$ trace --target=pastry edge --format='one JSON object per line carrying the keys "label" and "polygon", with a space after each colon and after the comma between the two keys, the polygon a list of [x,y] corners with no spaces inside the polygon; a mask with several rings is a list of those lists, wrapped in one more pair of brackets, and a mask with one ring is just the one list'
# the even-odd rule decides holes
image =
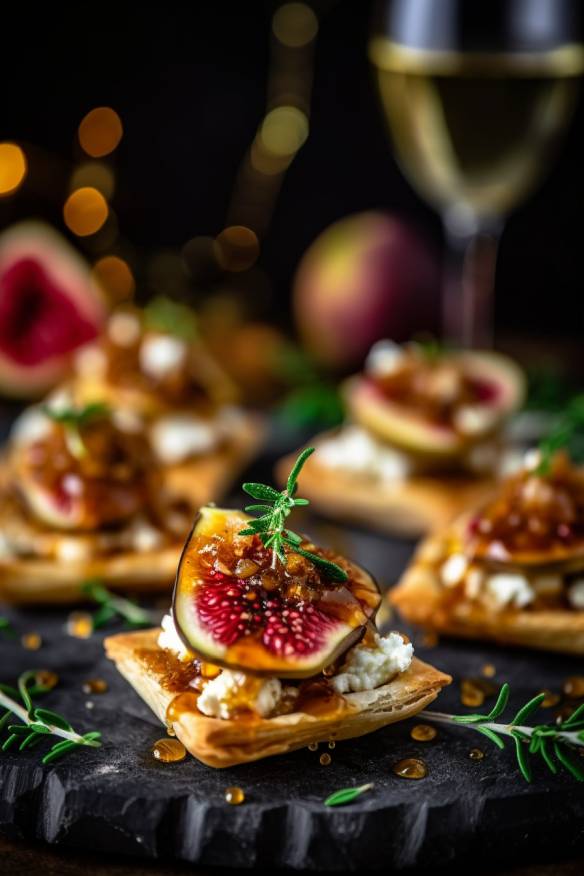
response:
{"label": "pastry edge", "polygon": [[[327,717],[317,717],[298,712],[269,719],[259,719],[249,724],[235,719],[225,720],[208,717],[194,711],[185,711],[172,725],[177,737],[194,757],[209,766],[220,768],[250,762],[302,748],[313,742],[322,742],[333,737],[337,740],[359,737],[394,722],[414,716],[434,700],[442,688],[451,682],[451,677],[414,657],[411,667],[387,684],[372,691],[349,694],[345,696],[350,707],[346,712]],[[105,640],[106,654],[165,726],[168,706],[176,694],[163,689],[156,674],[145,669],[135,654],[137,649],[157,647],[158,629],[116,635]]]}

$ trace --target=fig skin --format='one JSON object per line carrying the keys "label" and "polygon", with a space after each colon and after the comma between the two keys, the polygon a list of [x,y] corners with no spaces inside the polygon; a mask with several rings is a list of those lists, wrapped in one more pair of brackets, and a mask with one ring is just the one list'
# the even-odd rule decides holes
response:
{"label": "fig skin", "polygon": [[[351,564],[350,587],[355,588],[355,593],[346,585],[336,586],[324,591],[320,600],[309,604],[319,611],[327,608],[331,609],[330,617],[338,627],[335,638],[309,654],[286,657],[272,653],[255,635],[243,635],[231,645],[226,646],[216,640],[205,630],[194,628],[200,621],[195,615],[195,603],[191,592],[196,589],[196,577],[190,578],[188,568],[193,538],[199,536],[202,530],[208,534],[222,527],[228,537],[244,528],[250,517],[242,512],[206,507],[201,509],[181,555],[173,595],[172,614],[178,634],[187,649],[201,659],[229,669],[240,670],[248,674],[286,678],[306,678],[317,674],[326,666],[336,661],[362,638],[369,623],[373,621],[381,600],[381,594],[374,578],[355,564]],[[334,616],[332,609],[342,607],[342,598],[333,601],[326,598],[329,594],[345,598],[350,604],[354,620],[353,625]],[[265,630],[267,625],[264,621],[264,626],[258,625],[258,632]],[[294,609],[294,605],[285,603],[283,607]],[[282,599],[281,594],[276,594],[276,599]],[[270,592],[266,598],[274,596]]]}

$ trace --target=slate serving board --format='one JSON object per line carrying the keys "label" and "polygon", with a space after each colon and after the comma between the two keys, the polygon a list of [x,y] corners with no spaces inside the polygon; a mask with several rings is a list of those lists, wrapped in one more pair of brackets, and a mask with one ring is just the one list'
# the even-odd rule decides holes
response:
{"label": "slate serving board", "polygon": [[[35,630],[44,642],[39,652],[24,651],[18,638],[0,637],[0,680],[10,682],[25,668],[49,668],[59,673],[61,684],[42,699],[46,707],[63,711],[78,731],[101,730],[104,747],[77,753],[44,768],[37,752],[0,753],[0,831],[8,835],[47,841],[69,847],[145,857],[174,858],[200,864],[242,868],[273,867],[322,870],[385,869],[473,862],[482,864],[574,856],[584,852],[584,792],[566,773],[553,778],[538,762],[532,786],[519,778],[511,748],[502,753],[471,729],[439,727],[438,737],[430,743],[413,742],[408,734],[415,720],[391,726],[365,738],[337,743],[330,767],[320,766],[318,752],[303,751],[227,770],[212,770],[191,759],[177,764],[160,764],[149,751],[164,730],[103,655],[101,635],[82,642],[65,634],[66,610],[16,610],[0,606],[0,613],[11,618],[18,635]],[[509,681],[517,706],[543,687],[558,690],[566,676],[584,672],[583,662],[557,656],[444,641],[429,650],[418,643],[417,654],[453,675],[456,682],[439,697],[439,710],[463,713],[458,682],[463,677],[478,676],[486,662],[495,664],[497,682]],[[320,540],[343,548],[377,575],[383,586],[396,580],[415,545],[329,524],[312,516],[304,527]],[[328,810],[321,801],[335,789],[374,781],[375,789],[348,807]],[[419,782],[397,778],[390,769],[400,758],[421,756],[428,765],[428,776]],[[82,681],[94,677],[106,679],[110,689],[102,695],[84,695]],[[224,790],[232,784],[243,787],[247,801],[237,808],[224,802]],[[485,759],[476,762],[468,757],[472,747],[484,749]],[[268,459],[253,474],[266,476]],[[161,607],[150,603],[155,619],[160,617]]]}

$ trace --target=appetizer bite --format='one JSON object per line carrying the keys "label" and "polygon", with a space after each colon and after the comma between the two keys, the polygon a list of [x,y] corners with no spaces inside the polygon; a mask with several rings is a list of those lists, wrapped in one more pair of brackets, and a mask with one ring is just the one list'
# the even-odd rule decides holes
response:
{"label": "appetizer bite", "polygon": [[286,519],[295,506],[308,504],[295,496],[297,476],[312,448],[300,455],[282,493],[262,484],[244,484],[244,489],[260,503],[245,509],[262,514],[257,520],[239,511],[208,507],[202,508],[179,564],[171,613],[164,618],[161,629],[117,635],[106,640],[106,652],[134,688],[195,757],[213,767],[225,767],[289,751],[323,740],[353,738],[413,715],[430,703],[451,678],[413,657],[413,645],[396,631],[381,637],[374,624],[381,597],[373,577],[349,560],[320,548],[286,527]]}
{"label": "appetizer bite", "polygon": [[584,655],[584,470],[573,466],[564,453],[558,453],[548,463],[538,451],[529,451],[523,470],[501,482],[497,495],[477,510],[466,514],[445,530],[430,537],[423,543],[399,584],[390,594],[391,601],[408,620],[433,630],[463,637],[492,639],[496,641]]}
{"label": "appetizer bite", "polygon": [[[387,531],[415,536],[446,523],[464,508],[483,499],[491,488],[501,463],[501,429],[507,417],[520,406],[524,393],[524,379],[518,367],[508,359],[495,353],[455,352],[416,342],[401,347],[390,341],[382,341],[373,346],[365,365],[365,373],[349,378],[343,389],[349,421],[336,431],[319,436],[315,443],[319,450],[317,458],[311,459],[303,472],[301,487],[318,509],[330,515],[349,519]],[[291,460],[285,458],[277,471],[282,480]]]}
{"label": "appetizer bite", "polygon": [[121,309],[113,313],[100,340],[82,349],[76,357],[71,387],[76,403],[84,404],[105,400],[115,413],[119,427],[129,432],[144,432],[157,462],[163,468],[167,488],[188,499],[194,507],[219,498],[256,452],[263,436],[263,430],[258,419],[235,406],[236,392],[233,384],[209,353],[198,336],[193,312],[188,307],[166,299],[156,299],[142,311],[134,307]]}
{"label": "appetizer bite", "polygon": [[79,408],[56,398],[50,404],[28,408],[16,421],[0,469],[0,598],[16,602],[63,602],[81,596],[83,582],[91,577],[128,589],[165,589],[171,584],[185,534],[190,524],[191,509],[165,492],[160,470],[143,435],[119,429],[107,405],[96,403]]}

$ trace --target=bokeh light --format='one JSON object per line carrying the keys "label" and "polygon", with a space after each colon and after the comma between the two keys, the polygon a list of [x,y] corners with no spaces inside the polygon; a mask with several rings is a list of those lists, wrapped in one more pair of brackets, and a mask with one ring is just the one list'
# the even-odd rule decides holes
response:
{"label": "bokeh light", "polygon": [[267,114],[262,124],[260,134],[261,141],[266,150],[276,156],[282,157],[291,155],[298,151],[307,139],[309,131],[309,123],[306,114],[294,106],[278,106]]}
{"label": "bokeh light", "polygon": [[78,236],[87,236],[95,233],[103,226],[108,216],[108,206],[104,196],[94,187],[82,187],[71,193],[64,204],[63,214],[65,223],[72,232]]}
{"label": "bokeh light", "polygon": [[90,111],[82,120],[79,126],[78,133],[80,145],[87,154],[94,158],[106,156],[117,147],[123,135],[123,129],[121,120],[118,114],[111,107],[99,107]]}
{"label": "bokeh light", "polygon": [[260,246],[258,238],[254,231],[247,227],[240,225],[235,225],[226,228],[216,237],[216,245],[217,259],[222,269],[234,272],[240,272],[249,269],[255,262],[259,256]]}
{"label": "bokeh light", "polygon": [[89,161],[79,165],[73,172],[70,181],[70,191],[85,187],[91,187],[97,189],[108,200],[112,199],[115,188],[115,175],[112,169],[107,164],[97,161]]}
{"label": "bokeh light", "polygon": [[26,157],[22,149],[18,145],[8,142],[0,143],[0,196],[6,196],[15,192],[23,182],[27,172],[27,164]]}
{"label": "bokeh light", "polygon": [[272,20],[273,33],[282,44],[291,48],[300,48],[306,45],[314,39],[318,30],[318,21],[314,12],[307,4],[300,2],[292,2],[282,5],[275,13]]}
{"label": "bokeh light", "polygon": [[133,297],[135,290],[135,281],[131,269],[125,260],[115,255],[108,255],[98,260],[93,267],[94,275],[106,293],[111,303],[117,303]]}

